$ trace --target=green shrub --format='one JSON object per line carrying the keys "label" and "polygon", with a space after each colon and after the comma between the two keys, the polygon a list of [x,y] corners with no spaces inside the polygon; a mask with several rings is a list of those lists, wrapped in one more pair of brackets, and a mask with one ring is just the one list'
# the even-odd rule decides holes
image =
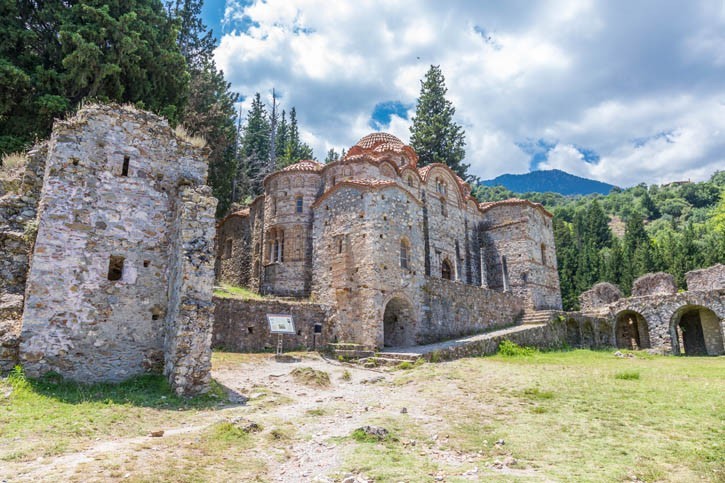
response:
{"label": "green shrub", "polygon": [[635,371],[629,370],[631,371],[622,371],[614,374],[614,378],[616,379],[623,380],[638,380],[640,379],[640,375],[639,371]]}
{"label": "green shrub", "polygon": [[525,346],[523,347],[513,342],[508,340],[504,340],[499,344],[498,351],[499,354],[506,357],[514,357],[531,356],[537,353],[539,351],[535,348]]}

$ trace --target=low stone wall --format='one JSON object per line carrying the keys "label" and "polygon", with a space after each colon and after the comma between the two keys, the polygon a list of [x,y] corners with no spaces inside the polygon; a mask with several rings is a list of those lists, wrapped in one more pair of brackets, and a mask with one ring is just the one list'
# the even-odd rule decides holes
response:
{"label": "low stone wall", "polygon": [[542,349],[553,349],[561,346],[565,337],[565,330],[563,324],[557,321],[546,325],[528,326],[520,330],[513,331],[492,337],[483,338],[466,344],[452,346],[441,350],[425,354],[424,358],[431,362],[495,354],[501,342],[509,340],[521,346],[530,346]]}
{"label": "low stone wall", "polygon": [[687,272],[685,276],[686,277],[687,287],[689,291],[703,291],[725,289],[725,265],[721,264],[717,264],[708,268],[706,268]]}
{"label": "low stone wall", "polygon": [[296,348],[313,349],[314,324],[323,323],[323,332],[317,336],[316,348],[327,344],[329,340],[330,326],[328,322],[329,310],[326,306],[307,302],[272,300],[244,300],[215,297],[215,317],[212,343],[214,347],[239,352],[251,352],[273,349],[277,346],[278,335],[270,333],[266,314],[288,314],[293,316],[298,335],[284,335],[283,339],[285,350]]}
{"label": "low stone wall", "polygon": [[671,295],[677,293],[677,286],[673,275],[663,272],[645,274],[638,278],[633,282],[632,293],[632,297],[636,297],[658,295]]}
{"label": "low stone wall", "polygon": [[432,277],[428,277],[423,288],[424,296],[424,304],[421,323],[416,338],[420,345],[473,334],[514,324],[523,313],[524,301],[510,293],[500,292]]}

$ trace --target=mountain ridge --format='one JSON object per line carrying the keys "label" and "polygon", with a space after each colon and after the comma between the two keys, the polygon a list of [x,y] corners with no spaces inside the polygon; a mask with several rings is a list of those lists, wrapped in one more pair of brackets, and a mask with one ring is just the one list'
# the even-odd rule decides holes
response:
{"label": "mountain ridge", "polygon": [[481,181],[480,185],[489,186],[503,186],[507,189],[516,193],[535,192],[553,192],[565,195],[584,195],[596,193],[607,194],[616,186],[606,183],[574,175],[558,169],[538,170],[523,174],[504,174],[492,179]]}

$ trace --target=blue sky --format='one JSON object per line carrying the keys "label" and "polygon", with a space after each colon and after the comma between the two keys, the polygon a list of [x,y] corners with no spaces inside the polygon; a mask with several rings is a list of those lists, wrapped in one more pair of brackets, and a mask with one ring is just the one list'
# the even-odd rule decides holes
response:
{"label": "blue sky", "polygon": [[220,41],[215,58],[236,91],[247,98],[257,92],[269,98],[274,87],[284,109],[296,106],[303,136],[321,159],[329,148],[345,149],[372,130],[385,130],[408,142],[410,123],[423,74],[431,64],[441,65],[459,123],[466,129],[467,157],[472,173],[487,179],[506,172],[556,168],[622,186],[687,179],[704,179],[725,165],[725,1],[675,1],[514,0],[507,2],[439,1],[395,2],[386,1],[252,0],[248,1],[206,1],[203,16]]}

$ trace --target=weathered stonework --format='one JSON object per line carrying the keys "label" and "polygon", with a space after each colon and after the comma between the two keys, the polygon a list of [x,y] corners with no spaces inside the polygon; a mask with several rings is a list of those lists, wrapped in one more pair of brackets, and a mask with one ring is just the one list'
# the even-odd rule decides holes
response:
{"label": "weathered stonework", "polygon": [[[330,328],[327,322],[330,309],[319,304],[301,301],[263,300],[242,300],[223,298],[215,298],[215,316],[213,346],[233,351],[244,352],[253,352],[273,349],[277,346],[278,336],[269,332],[269,325],[266,318],[266,314],[288,314],[293,316],[298,335],[283,335],[284,349],[302,348],[310,349],[322,347],[330,341],[329,334]],[[321,333],[314,337],[315,324],[322,324]]]}
{"label": "weathered stonework", "polygon": [[49,142],[33,258],[28,277],[20,347],[20,360],[29,376],[37,376],[51,370],[79,382],[118,381],[146,372],[165,372],[177,394],[191,395],[207,390],[209,381],[214,249],[214,211],[216,203],[205,183],[207,174],[206,151],[176,137],[166,121],[150,113],[119,106],[92,106],[83,108],[72,119],[56,122]]}
{"label": "weathered stonework", "polygon": [[[580,316],[600,321],[605,330],[596,330],[597,334],[609,332],[611,344],[619,348],[636,349],[649,349],[663,353],[690,355],[725,355],[725,288],[722,265],[686,273],[689,287],[695,287],[686,292],[674,293],[672,275],[658,273],[641,276],[636,283],[638,296],[622,298],[597,306],[587,306]],[[592,346],[582,339],[582,320],[578,320],[570,314],[565,314],[569,317],[572,328],[567,330],[567,338],[572,334],[575,327],[580,332],[578,346]]]}
{"label": "weathered stonework", "polygon": [[674,277],[670,274],[662,272],[652,273],[643,275],[635,280],[632,287],[632,296],[637,297],[655,295],[669,295],[677,293],[677,286]]}
{"label": "weathered stonework", "polygon": [[594,311],[602,307],[615,302],[623,297],[621,290],[614,284],[607,282],[602,282],[596,284],[589,290],[582,293],[579,297],[580,307],[582,312]]}
{"label": "weathered stonework", "polygon": [[523,309],[561,309],[551,216],[541,205],[522,200],[479,204],[470,194],[470,187],[444,164],[433,164],[418,169],[416,152],[391,135],[376,132],[363,138],[349,150],[344,159],[325,165],[305,160],[269,175],[264,182],[265,192],[246,209],[227,217],[218,227],[217,280],[247,286],[264,294],[311,298],[331,308],[329,337],[332,342],[354,342],[369,347],[408,346],[516,323]]}
{"label": "weathered stonework", "polygon": [[721,264],[717,264],[712,267],[691,271],[686,274],[686,282],[689,291],[703,291],[725,289],[725,265]]}

